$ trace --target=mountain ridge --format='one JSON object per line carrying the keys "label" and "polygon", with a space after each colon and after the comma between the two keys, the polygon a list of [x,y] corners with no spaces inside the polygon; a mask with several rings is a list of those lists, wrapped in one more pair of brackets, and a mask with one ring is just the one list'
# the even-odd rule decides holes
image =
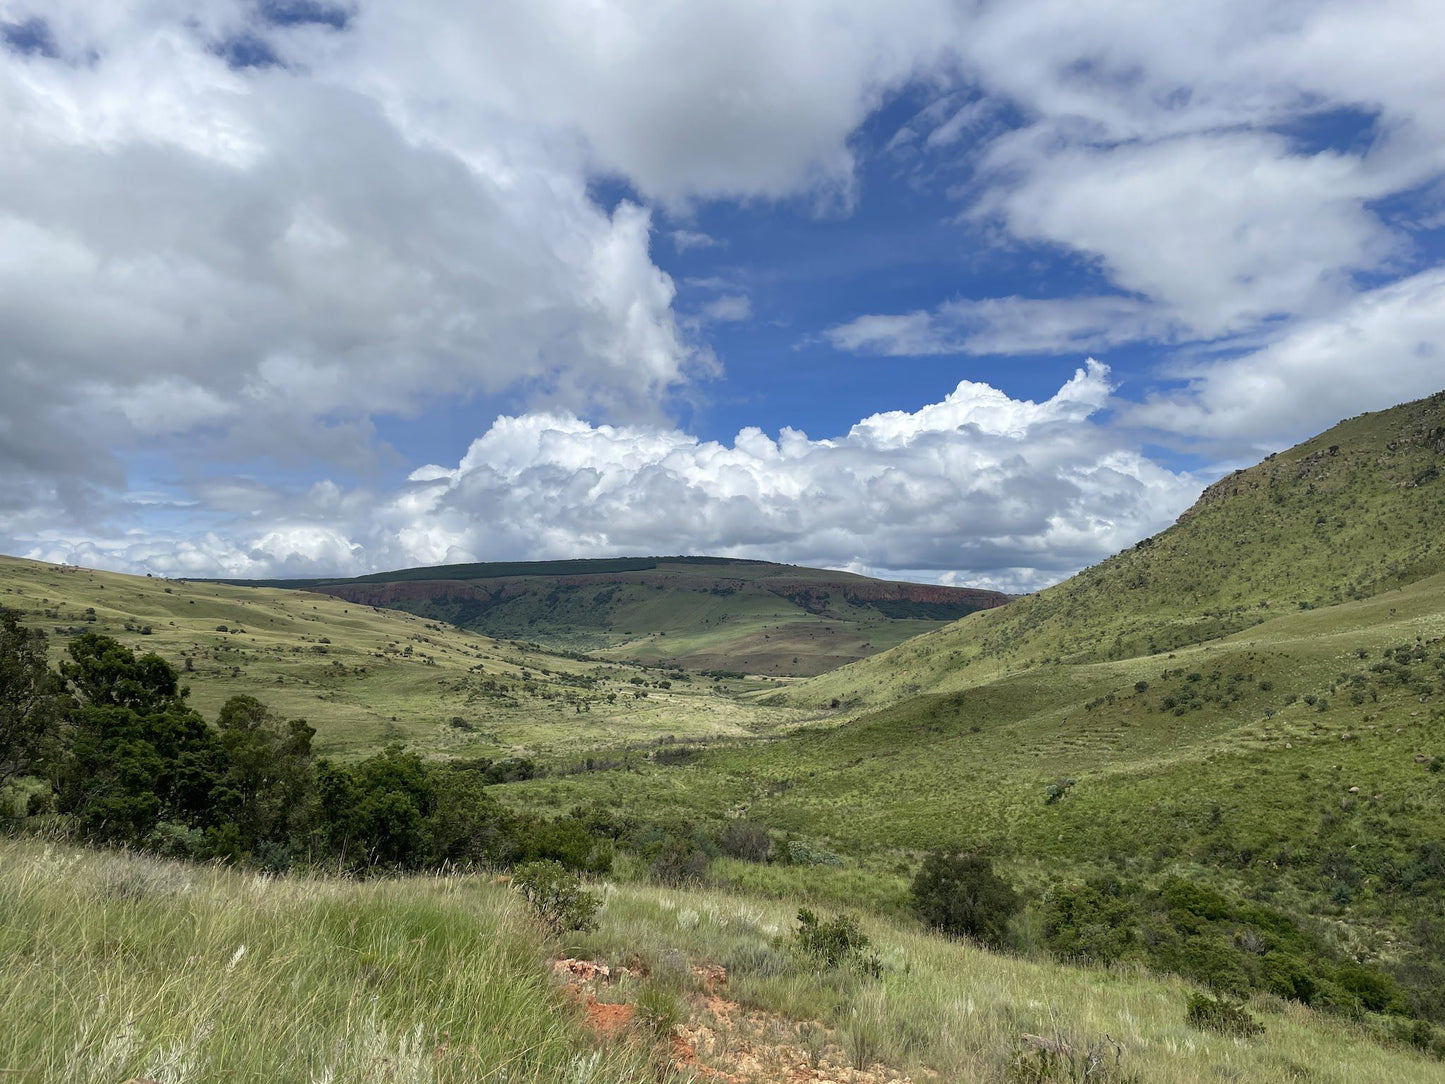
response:
{"label": "mountain ridge", "polygon": [[820,673],[977,610],[1004,605],[1010,596],[980,589],[881,580],[856,574],[761,561],[700,556],[585,559],[537,562],[496,562],[413,568],[346,579],[221,581],[232,585],[300,588],[364,605],[394,608],[494,636],[517,637],[654,664],[788,676]]}

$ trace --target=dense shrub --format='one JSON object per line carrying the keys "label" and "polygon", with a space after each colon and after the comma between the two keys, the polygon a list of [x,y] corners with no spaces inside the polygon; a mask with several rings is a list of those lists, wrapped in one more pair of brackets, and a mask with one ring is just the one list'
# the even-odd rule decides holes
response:
{"label": "dense shrub", "polygon": [[708,855],[693,840],[676,836],[668,836],[647,848],[645,856],[648,860],[648,876],[659,883],[672,886],[700,882],[707,873]]}
{"label": "dense shrub", "polygon": [[856,919],[848,915],[837,915],[830,921],[823,920],[812,911],[805,908],[798,912],[799,927],[794,933],[795,944],[800,952],[823,967],[836,968],[852,965],[876,974],[880,966],[876,956],[866,952],[870,942],[868,937],[860,930]]}
{"label": "dense shrub", "polygon": [[1264,1027],[1242,1006],[1226,999],[1195,993],[1190,995],[1185,1014],[1185,1023],[1200,1030],[1208,1030],[1229,1036],[1248,1038],[1263,1033]]}
{"label": "dense shrub", "polygon": [[1020,909],[1019,897],[1007,883],[996,874],[989,859],[978,855],[949,855],[941,852],[929,855],[913,882],[911,896],[914,910],[926,924],[946,934],[971,937],[987,945],[1000,946],[1006,942],[1009,919]]}
{"label": "dense shrub", "polygon": [[584,889],[579,878],[554,861],[545,860],[521,865],[516,868],[512,884],[522,893],[535,917],[555,935],[570,931],[590,931],[597,927],[597,913],[602,903],[601,897]]}
{"label": "dense shrub", "polygon": [[764,826],[745,820],[732,820],[727,824],[719,835],[718,844],[723,854],[746,861],[762,863],[770,859],[773,848],[772,837]]}
{"label": "dense shrub", "polygon": [[1043,914],[1043,930],[1045,942],[1053,953],[1061,958],[1107,964],[1122,959],[1135,943],[1139,913],[1116,881],[1094,884],[1055,887],[1046,897]]}

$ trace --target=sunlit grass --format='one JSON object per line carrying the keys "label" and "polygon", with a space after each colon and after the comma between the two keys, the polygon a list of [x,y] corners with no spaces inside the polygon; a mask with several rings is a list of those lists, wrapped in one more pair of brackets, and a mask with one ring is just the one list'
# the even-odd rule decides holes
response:
{"label": "sunlit grass", "polygon": [[253,1081],[350,1082],[616,1082],[646,1079],[645,1057],[621,1047],[596,1055],[546,974],[540,935],[505,888],[471,876],[365,882],[269,877],[29,842],[0,841],[0,1066],[7,1081],[112,1084],[138,1077],[170,1084]]}

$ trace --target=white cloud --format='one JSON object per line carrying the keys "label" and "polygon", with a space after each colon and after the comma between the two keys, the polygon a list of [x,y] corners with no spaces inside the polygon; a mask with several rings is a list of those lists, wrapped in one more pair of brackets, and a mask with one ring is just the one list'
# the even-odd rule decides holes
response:
{"label": "white cloud", "polygon": [[717,239],[703,232],[681,229],[673,231],[670,236],[675,249],[680,253],[695,249],[703,249],[719,247],[723,244]]}
{"label": "white cloud", "polygon": [[1350,416],[1431,394],[1445,387],[1445,269],[1437,268],[1361,295],[1343,311],[1296,326],[1268,346],[1233,359],[1184,368],[1178,373],[1188,381],[1182,389],[1153,394],[1146,403],[1124,411],[1123,422],[1152,427],[1174,437],[1197,437],[1243,449],[1268,450],[1308,436]]}
{"label": "white cloud", "polygon": [[826,337],[835,347],[852,352],[890,356],[1058,354],[1100,350],[1112,345],[1147,338],[1166,341],[1178,333],[1166,317],[1144,301],[1123,297],[1091,297],[1068,299],[1037,299],[1008,297],[946,302],[933,312],[921,311],[899,315],[864,315],[826,331]]}
{"label": "white cloud", "polygon": [[749,296],[738,294],[727,294],[711,300],[702,306],[699,314],[706,322],[737,322],[746,320],[753,314]]}
{"label": "white cloud", "polygon": [[173,556],[153,541],[35,538],[22,550],[36,556],[163,572],[222,572],[232,575],[339,573],[448,561],[678,552],[718,553],[836,567],[861,566],[915,576],[1036,588],[1166,525],[1201,487],[1197,478],[1164,470],[1121,441],[1114,431],[1089,419],[1109,400],[1108,369],[1091,361],[1047,401],[1014,400],[986,384],[963,382],[940,403],[863,418],[843,436],[819,440],[786,428],[774,439],[756,429],[743,429],[729,446],[659,427],[594,425],[562,412],[499,418],[455,467],[421,467],[404,488],[386,493],[323,487],[269,504],[258,527],[237,526],[197,538],[181,538]]}
{"label": "white cloud", "polygon": [[1320,311],[1349,294],[1351,272],[1379,268],[1399,245],[1363,203],[1385,193],[1353,157],[1329,152],[1306,156],[1291,153],[1285,138],[1258,133],[1228,133],[1178,137],[1146,145],[1038,151],[1037,133],[1026,132],[1002,139],[988,157],[991,168],[1021,172],[1021,180],[983,201],[974,213],[1002,215],[1015,237],[1063,244],[1097,258],[1110,280],[1122,289],[1152,299],[1162,319],[1178,320],[1196,338],[1209,339],[1248,330],[1271,318]]}
{"label": "white cloud", "polygon": [[852,199],[854,158],[847,139],[889,89],[936,65],[957,35],[960,19],[947,0],[898,0],[841,5],[825,0],[799,0],[784,7],[762,0],[708,0],[662,5],[646,0],[593,4],[567,0],[541,0],[521,5],[419,0],[406,4],[368,3],[355,21],[354,63],[370,67],[381,57],[394,79],[383,90],[415,125],[452,143],[466,141],[468,127],[486,111],[501,110],[578,136],[597,169],[624,175],[648,197],[679,206],[700,197],[785,197],[811,192],[845,203]]}

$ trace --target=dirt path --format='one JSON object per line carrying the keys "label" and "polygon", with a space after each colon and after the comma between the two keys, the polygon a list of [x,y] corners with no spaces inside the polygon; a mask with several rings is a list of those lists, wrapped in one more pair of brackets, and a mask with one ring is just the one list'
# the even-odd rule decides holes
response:
{"label": "dirt path", "polygon": [[[673,1027],[666,1043],[671,1067],[685,1078],[728,1084],[924,1084],[881,1064],[852,1066],[835,1032],[816,1021],[798,1021],[756,1009],[749,1009],[727,997],[727,971],[719,966],[692,966],[689,990],[679,996],[687,1005],[687,1018]],[[639,1020],[634,1003],[627,999],[648,975],[643,967],[615,969],[593,961],[559,958],[553,964],[554,974],[571,990],[586,1014],[587,1025],[604,1041],[651,1041],[644,1021]]]}

